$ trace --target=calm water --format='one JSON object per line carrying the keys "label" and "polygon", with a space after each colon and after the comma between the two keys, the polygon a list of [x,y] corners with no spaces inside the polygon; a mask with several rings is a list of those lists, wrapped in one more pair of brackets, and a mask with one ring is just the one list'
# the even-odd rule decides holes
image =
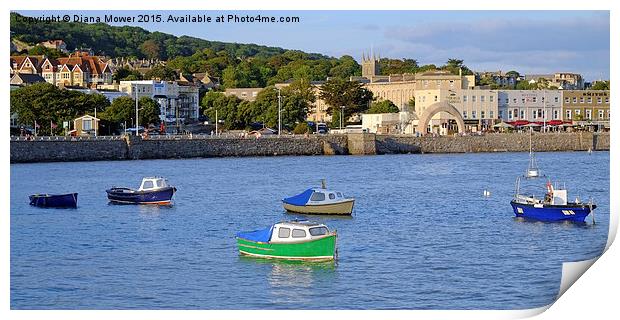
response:
{"label": "calm water", "polygon": [[[539,166],[556,179],[566,182],[570,199],[593,197],[598,204],[595,225],[585,224],[525,222],[515,218],[509,204],[516,176],[523,173],[528,161],[527,153],[361,156],[240,158],[25,164],[11,164],[11,308],[16,309],[432,309],[506,309],[539,307],[553,301],[559,289],[562,262],[593,258],[601,253],[606,241],[609,217],[609,152],[538,153]],[[237,231],[253,230],[287,218],[302,217],[284,213],[279,200],[319,184],[324,176],[330,186],[357,198],[353,218],[310,217],[338,230],[338,263],[288,263],[239,257],[234,236]],[[172,207],[108,205],[105,189],[112,186],[138,186],[142,176],[163,175],[179,189]],[[27,195],[37,192],[68,192],[79,191],[78,209],[44,209],[29,207]],[[491,198],[482,198],[483,189],[491,190]]]}

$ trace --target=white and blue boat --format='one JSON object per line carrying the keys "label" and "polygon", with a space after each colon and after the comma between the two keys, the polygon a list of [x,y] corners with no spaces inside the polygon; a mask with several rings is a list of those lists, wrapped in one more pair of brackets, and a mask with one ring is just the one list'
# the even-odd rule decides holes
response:
{"label": "white and blue boat", "polygon": [[530,137],[530,162],[527,171],[523,177],[517,177],[514,197],[510,203],[516,216],[522,218],[548,222],[561,221],[584,222],[586,218],[597,206],[590,200],[587,204],[576,199],[572,202],[568,202],[568,193],[566,188],[559,189],[553,185],[548,178],[546,182],[546,192],[544,197],[537,197],[532,193],[522,192],[522,184],[542,178],[546,178],[545,176],[541,174],[536,162],[531,146],[531,134]]}
{"label": "white and blue boat", "polygon": [[312,214],[335,215],[351,215],[354,204],[354,198],[348,198],[341,191],[327,190],[325,185],[325,181],[323,179],[321,188],[310,188],[299,194],[282,200],[284,209],[291,213]]}
{"label": "white and blue boat", "polygon": [[161,177],[145,177],[142,181],[140,188],[136,190],[134,189],[122,187],[113,187],[107,190],[106,190],[108,198],[111,202],[125,204],[147,204],[170,205],[173,196],[176,191],[176,188],[168,184],[167,180]]}

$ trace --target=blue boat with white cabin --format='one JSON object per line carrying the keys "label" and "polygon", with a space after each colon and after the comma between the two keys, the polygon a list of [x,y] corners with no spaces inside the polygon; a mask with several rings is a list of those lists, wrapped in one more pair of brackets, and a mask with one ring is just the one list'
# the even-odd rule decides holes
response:
{"label": "blue boat with white cabin", "polygon": [[510,203],[516,216],[522,218],[548,222],[561,221],[584,222],[587,216],[597,207],[591,199],[589,202],[582,202],[577,198],[572,202],[568,202],[568,193],[565,187],[561,189],[553,185],[551,181],[547,178],[546,185],[546,192],[543,197],[538,197],[531,193],[522,191],[523,185],[529,182],[534,182],[547,176],[541,175],[532,151],[531,142],[531,132],[530,134],[530,162],[526,174],[522,177],[517,177],[514,197]]}
{"label": "blue boat with white cabin", "polygon": [[134,189],[122,187],[113,187],[107,190],[106,190],[108,198],[111,202],[123,204],[145,204],[170,205],[173,196],[176,191],[176,188],[168,184],[167,180],[161,177],[145,177],[142,181],[140,188],[136,190]]}

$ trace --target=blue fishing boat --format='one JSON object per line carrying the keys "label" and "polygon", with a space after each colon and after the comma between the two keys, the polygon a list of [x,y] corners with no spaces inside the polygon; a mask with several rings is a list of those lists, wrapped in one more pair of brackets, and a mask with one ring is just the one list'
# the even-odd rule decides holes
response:
{"label": "blue fishing boat", "polygon": [[34,194],[29,196],[30,205],[38,207],[61,208],[77,208],[77,193],[70,193],[68,194]]}
{"label": "blue fishing boat", "polygon": [[175,187],[169,185],[166,179],[159,177],[144,177],[140,188],[136,190],[134,189],[122,187],[113,187],[107,190],[106,190],[108,198],[111,202],[125,204],[148,204],[167,205],[171,204],[172,197],[176,191]]}
{"label": "blue fishing boat", "polygon": [[[531,193],[521,191],[524,184],[547,177],[541,174],[532,151],[531,142],[531,132],[530,134],[530,162],[527,171],[523,177],[517,177],[514,197],[510,203],[516,216],[534,220],[551,222],[556,221],[561,221],[584,222],[586,217],[591,213],[594,215],[593,211],[596,207],[592,200],[586,203],[582,202],[577,198],[572,202],[568,202],[568,193],[566,188],[559,189],[551,183],[548,178],[546,182],[546,192],[543,197],[538,197]],[[594,224],[594,216],[592,220]]]}

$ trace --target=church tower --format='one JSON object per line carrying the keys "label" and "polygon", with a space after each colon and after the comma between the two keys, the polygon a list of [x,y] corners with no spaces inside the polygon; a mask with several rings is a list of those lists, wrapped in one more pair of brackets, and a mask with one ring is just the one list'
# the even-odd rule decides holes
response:
{"label": "church tower", "polygon": [[365,78],[371,79],[375,76],[380,75],[379,59],[375,57],[374,53],[373,52],[370,56],[366,56],[364,53],[362,56],[362,77],[367,77]]}

